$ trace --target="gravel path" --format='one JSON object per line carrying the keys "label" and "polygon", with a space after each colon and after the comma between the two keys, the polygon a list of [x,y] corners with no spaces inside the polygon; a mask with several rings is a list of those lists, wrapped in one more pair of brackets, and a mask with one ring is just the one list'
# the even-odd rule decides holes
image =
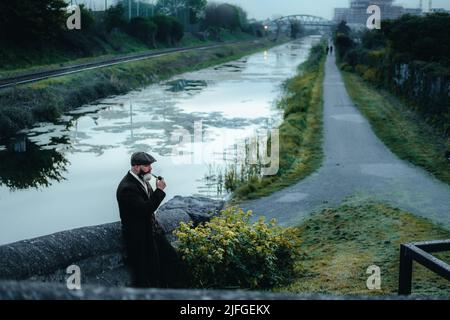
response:
{"label": "gravel path", "polygon": [[383,201],[421,216],[426,217],[450,230],[450,186],[437,180],[424,170],[399,159],[375,136],[368,122],[354,106],[346,90],[341,76],[337,68],[334,57],[329,56],[326,62],[324,85],[324,148],[325,158],[321,168],[304,180],[264,198],[241,203],[241,207],[246,210],[253,210],[255,217],[263,215],[269,218],[276,218],[281,225],[295,225],[302,221],[313,211],[326,207],[338,205],[347,197],[358,199],[370,199]]}

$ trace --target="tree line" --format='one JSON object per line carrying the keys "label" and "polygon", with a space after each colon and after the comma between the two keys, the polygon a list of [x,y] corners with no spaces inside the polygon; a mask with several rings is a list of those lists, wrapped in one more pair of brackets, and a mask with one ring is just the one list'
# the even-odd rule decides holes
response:
{"label": "tree line", "polygon": [[446,136],[450,137],[450,32],[450,13],[436,13],[423,16],[406,15],[394,20],[384,20],[380,30],[352,31],[343,20],[334,30],[334,40],[339,60],[343,69],[357,72],[366,80],[376,85],[390,89],[394,93],[403,97],[415,108],[425,115],[426,119]]}
{"label": "tree line", "polygon": [[[209,3],[205,0],[158,0],[154,6],[147,3],[131,1],[131,11],[128,0],[123,0],[104,11],[92,11],[81,5],[81,30],[67,30],[66,21],[71,14],[66,11],[67,3],[63,0],[24,0],[20,1],[0,1],[0,44],[5,45],[16,45],[31,44],[36,46],[57,43],[66,44],[72,42],[76,45],[82,45],[83,39],[74,40],[74,34],[78,37],[83,37],[95,36],[104,37],[111,33],[119,31],[124,32],[155,48],[157,42],[174,45],[183,38],[185,24],[198,24],[198,29],[218,38],[221,30],[249,32],[255,35],[263,36],[263,25],[248,22],[246,12],[238,6],[225,3]],[[186,13],[187,18],[180,22],[180,13]]]}

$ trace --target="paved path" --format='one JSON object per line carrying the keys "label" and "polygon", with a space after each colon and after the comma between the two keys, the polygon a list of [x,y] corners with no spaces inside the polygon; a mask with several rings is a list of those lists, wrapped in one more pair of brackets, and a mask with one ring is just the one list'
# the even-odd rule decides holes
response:
{"label": "paved path", "polygon": [[334,57],[329,56],[326,62],[324,85],[324,162],[319,170],[300,182],[266,197],[240,204],[246,210],[253,209],[255,216],[264,215],[268,218],[276,218],[281,225],[295,225],[317,209],[337,205],[348,196],[380,200],[421,216],[427,217],[450,230],[450,186],[437,180],[423,170],[397,158],[374,134],[368,122],[354,106],[346,90],[341,76],[336,66]]}

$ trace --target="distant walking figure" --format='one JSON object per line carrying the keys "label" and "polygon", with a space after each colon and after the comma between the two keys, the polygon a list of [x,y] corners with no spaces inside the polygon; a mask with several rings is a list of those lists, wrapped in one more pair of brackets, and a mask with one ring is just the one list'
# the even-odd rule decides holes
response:
{"label": "distant walking figure", "polygon": [[326,49],[326,53],[328,56],[329,51],[329,47],[327,45]]}
{"label": "distant walking figure", "polygon": [[330,49],[330,54],[332,54],[333,50],[333,46],[330,46],[329,51]]}

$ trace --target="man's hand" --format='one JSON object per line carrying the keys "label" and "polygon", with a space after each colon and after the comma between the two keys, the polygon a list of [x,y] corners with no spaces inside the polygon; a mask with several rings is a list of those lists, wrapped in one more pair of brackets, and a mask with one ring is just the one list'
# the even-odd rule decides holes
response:
{"label": "man's hand", "polygon": [[166,188],[166,184],[164,180],[164,179],[160,180],[157,180],[156,183],[156,187],[162,190],[164,190]]}

